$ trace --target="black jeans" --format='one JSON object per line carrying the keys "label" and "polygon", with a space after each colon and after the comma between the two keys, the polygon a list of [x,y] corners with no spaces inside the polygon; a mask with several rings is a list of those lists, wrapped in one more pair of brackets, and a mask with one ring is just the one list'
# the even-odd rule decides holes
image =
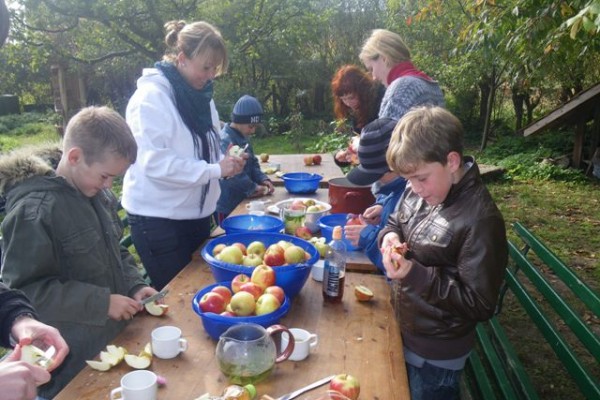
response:
{"label": "black jeans", "polygon": [[132,241],[151,280],[152,286],[160,290],[178,274],[191,260],[192,255],[199,247],[203,241],[209,237],[211,228],[211,217],[191,220],[175,220],[160,218],[140,216],[128,213],[128,220],[131,227]]}

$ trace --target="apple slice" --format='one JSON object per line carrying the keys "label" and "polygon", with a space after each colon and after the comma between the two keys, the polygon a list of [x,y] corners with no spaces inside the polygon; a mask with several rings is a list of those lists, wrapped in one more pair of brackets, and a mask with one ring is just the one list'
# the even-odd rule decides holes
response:
{"label": "apple slice", "polygon": [[151,359],[152,357],[152,352],[151,343],[147,343],[144,348],[140,353],[139,356],[142,357],[147,357]]}
{"label": "apple slice", "polygon": [[374,294],[370,289],[363,285],[356,285],[355,288],[354,292],[356,297],[358,301],[370,301],[374,296]]}
{"label": "apple slice", "polygon": [[115,366],[120,363],[122,359],[119,359],[119,357],[112,354],[106,351],[101,351],[100,354],[100,358],[101,362],[105,362],[111,365],[111,366]]}
{"label": "apple slice", "polygon": [[165,315],[168,311],[169,307],[168,305],[159,303],[155,301],[154,302],[150,302],[145,304],[145,308],[148,313],[154,316],[161,316]]}
{"label": "apple slice", "polygon": [[21,347],[21,361],[24,361],[32,365],[39,366],[43,366],[42,360],[46,360],[44,351],[37,347],[31,344]]}
{"label": "apple slice", "polygon": [[123,347],[114,345],[107,345],[106,348],[107,352],[111,354],[116,357],[119,361],[119,362],[123,360],[125,355],[127,354],[127,350]]}
{"label": "apple slice", "polygon": [[151,363],[151,358],[150,358],[146,356],[138,356],[130,354],[126,354],[124,358],[127,365],[128,365],[133,368],[138,369],[145,369],[149,367]]}
{"label": "apple slice", "polygon": [[86,360],[86,362],[92,369],[100,371],[107,371],[112,367],[110,363],[104,361]]}

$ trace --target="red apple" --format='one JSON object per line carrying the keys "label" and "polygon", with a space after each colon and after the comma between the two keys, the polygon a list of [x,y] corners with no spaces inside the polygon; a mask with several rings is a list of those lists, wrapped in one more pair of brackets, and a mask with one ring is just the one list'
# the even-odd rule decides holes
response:
{"label": "red apple", "polygon": [[226,246],[225,244],[221,243],[216,245],[215,245],[212,252],[213,257],[214,257],[222,251]]}
{"label": "red apple", "polygon": [[312,237],[312,233],[308,227],[304,226],[301,226],[297,228],[294,233],[295,235],[296,236],[303,239],[308,240]]}
{"label": "red apple", "polygon": [[214,313],[219,314],[225,311],[226,305],[225,299],[219,294],[211,291],[203,295],[199,302],[200,309],[204,312],[210,312]]}
{"label": "red apple", "polygon": [[302,200],[296,199],[297,200],[293,200],[289,207],[290,210],[302,210],[306,208],[306,206]]}
{"label": "red apple", "polygon": [[238,274],[232,279],[231,286],[233,293],[235,293],[239,292],[241,286],[246,283],[250,281],[250,277],[244,274]]}
{"label": "red apple", "polygon": [[225,286],[221,285],[214,287],[211,291],[219,294],[223,297],[227,305],[228,304],[229,304],[232,294],[231,290]]}
{"label": "red apple", "polygon": [[313,165],[313,157],[312,155],[308,155],[304,157],[304,163],[306,166],[310,166]]}
{"label": "red apple", "polygon": [[283,248],[276,244],[273,244],[267,248],[267,250],[263,259],[264,264],[271,266],[280,266],[285,263],[284,252]]}
{"label": "red apple", "polygon": [[346,225],[362,225],[364,224],[359,214],[348,214]]}
{"label": "red apple", "polygon": [[218,259],[222,261],[227,263],[241,265],[242,263],[244,254],[239,247],[231,245],[224,248],[218,255]]}
{"label": "red apple", "polygon": [[334,377],[330,382],[329,389],[338,392],[352,400],[357,400],[359,396],[360,390],[360,385],[357,379],[351,375],[345,374],[339,374]]}
{"label": "red apple", "polygon": [[322,160],[322,159],[321,155],[317,154],[312,156],[312,160],[313,164],[318,165],[320,165]]}
{"label": "red apple", "polygon": [[259,255],[255,254],[248,254],[243,257],[242,265],[246,266],[255,267],[263,263],[262,259]]}
{"label": "red apple", "polygon": [[281,304],[277,298],[272,294],[267,293],[260,296],[256,302],[255,314],[258,315],[270,314],[269,313],[273,312],[279,308]]}
{"label": "red apple", "polygon": [[252,273],[251,277],[251,281],[257,285],[263,290],[270,286],[274,285],[276,280],[275,272],[271,266],[265,265],[260,265],[255,267]]}
{"label": "red apple", "polygon": [[261,259],[265,256],[264,255],[266,248],[263,242],[257,241],[252,241],[247,247],[247,255],[254,254],[258,255]]}
{"label": "red apple", "polygon": [[252,294],[244,291],[239,291],[233,295],[230,303],[230,307],[233,313],[238,316],[248,316],[253,314],[256,306],[256,302]]}
{"label": "red apple", "polygon": [[247,282],[240,286],[240,288],[239,292],[245,291],[253,295],[254,299],[257,300],[263,293],[263,288],[262,288],[255,283],[253,282]]}
{"label": "red apple", "polygon": [[238,247],[242,252],[245,256],[247,254],[247,250],[246,246],[243,243],[237,242],[232,245]]}
{"label": "red apple", "polygon": [[269,286],[264,290],[264,294],[271,294],[275,296],[281,304],[283,304],[285,299],[285,295],[284,291],[281,287],[277,286]]}
{"label": "red apple", "polygon": [[286,263],[291,264],[296,264],[305,261],[305,253],[304,249],[298,246],[294,245],[286,249],[284,253],[284,258]]}
{"label": "red apple", "polygon": [[226,310],[227,311],[223,311],[220,315],[222,316],[231,317],[236,317],[236,314],[230,311]]}

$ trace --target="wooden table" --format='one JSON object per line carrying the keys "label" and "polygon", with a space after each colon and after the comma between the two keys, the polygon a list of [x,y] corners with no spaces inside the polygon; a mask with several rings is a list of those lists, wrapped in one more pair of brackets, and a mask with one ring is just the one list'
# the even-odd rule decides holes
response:
{"label": "wooden table", "polygon": [[[322,158],[322,161],[320,165],[316,165],[306,166],[304,163],[304,157],[312,154],[294,154],[270,155],[268,163],[279,163],[281,171],[285,173],[290,172],[303,172],[319,174],[323,176],[323,180],[320,181],[320,187],[324,188],[328,187],[328,183],[330,179],[346,176],[338,165],[335,163],[333,155],[328,153],[320,154]],[[274,173],[269,176],[275,186],[283,186],[283,180],[277,177]]]}
{"label": "wooden table", "polygon": [[[342,304],[332,305],[322,303],[321,284],[309,278],[301,292],[294,300],[288,315],[280,321],[288,327],[300,327],[319,334],[319,344],[306,360],[299,362],[285,361],[276,365],[270,377],[256,385],[259,396],[265,394],[277,397],[331,374],[348,373],[357,377],[362,385],[360,399],[399,400],[410,399],[400,333],[390,304],[388,285],[383,277],[371,274],[347,273],[344,298]],[[131,353],[138,354],[149,340],[152,329],[166,324],[180,327],[190,346],[186,352],[171,361],[154,358],[149,369],[167,379],[167,385],[159,390],[158,400],[192,400],[207,392],[217,395],[229,384],[226,378],[220,371],[215,356],[216,343],[205,333],[200,318],[192,311],[191,300],[198,290],[214,281],[209,269],[202,259],[196,258],[169,284],[170,292],[165,301],[170,307],[169,313],[162,317],[138,315],[112,343],[123,346]],[[107,399],[111,389],[119,386],[120,377],[132,370],[124,362],[106,372],[98,372],[86,366],[55,399],[60,400]],[[377,295],[371,303],[359,303],[354,298],[353,285],[366,284]],[[327,387],[312,390],[317,393]]]}
{"label": "wooden table", "polygon": [[[276,186],[273,194],[259,199],[262,200],[270,200],[268,206],[273,205],[280,201],[288,199],[292,197],[305,198],[312,198],[319,201],[328,202],[328,188],[319,188],[314,194],[304,195],[292,195],[286,191],[285,187]],[[348,251],[347,266],[348,271],[377,272],[377,268],[373,265],[367,256],[361,251]],[[248,212],[246,204],[255,199],[245,199],[232,211],[231,216],[236,215],[247,214]],[[216,237],[225,233],[223,229],[219,227],[211,232],[211,237]],[[271,213],[268,215],[276,215]]]}

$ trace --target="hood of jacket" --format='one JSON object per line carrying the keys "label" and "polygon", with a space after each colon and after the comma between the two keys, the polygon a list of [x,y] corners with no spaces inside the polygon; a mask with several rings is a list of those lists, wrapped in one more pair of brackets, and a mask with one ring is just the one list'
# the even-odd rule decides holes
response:
{"label": "hood of jacket", "polygon": [[[0,196],[6,198],[10,193],[11,197],[19,192],[18,187],[24,182],[36,177],[51,177],[55,176],[55,170],[62,155],[62,148],[57,144],[51,144],[38,147],[30,147],[18,149],[10,153],[0,157]],[[50,190],[54,185],[51,180],[47,180]]]}

